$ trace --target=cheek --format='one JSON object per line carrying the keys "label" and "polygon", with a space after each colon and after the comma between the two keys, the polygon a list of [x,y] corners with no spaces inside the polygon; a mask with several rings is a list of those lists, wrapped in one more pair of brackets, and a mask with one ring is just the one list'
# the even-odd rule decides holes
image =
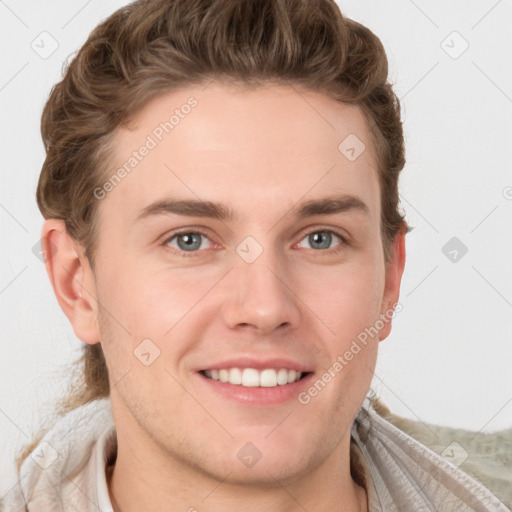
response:
{"label": "cheek", "polygon": [[[364,265],[340,268],[338,272],[323,276],[317,274],[316,286],[310,286],[311,305],[320,320],[318,330],[324,325],[323,346],[327,354],[324,364],[324,376],[319,375],[320,379],[334,383],[323,396],[323,400],[354,411],[358,409],[371,383],[378,353],[379,339],[376,323],[379,319],[384,283],[383,276],[379,266]],[[320,286],[324,292],[319,293]]]}
{"label": "cheek", "polygon": [[[116,332],[115,340],[131,338],[134,347],[144,339],[168,340],[187,327],[194,330],[214,312],[218,313],[222,305],[229,297],[221,294],[217,304],[212,303],[212,294],[203,301],[226,270],[215,266],[195,266],[171,269],[160,265],[153,267],[149,264],[142,265],[139,261],[119,256],[108,259],[97,279],[101,286],[101,304],[108,313],[108,321]],[[352,253],[346,261],[335,264],[296,262],[288,267],[285,278],[293,292],[288,300],[295,301],[297,307],[303,311],[303,318],[317,325],[316,330],[325,332],[325,340],[335,349],[341,349],[363,330],[372,324],[379,315],[384,283],[384,274],[379,261],[374,253]],[[303,325],[298,327],[304,329],[310,328]],[[189,325],[192,320],[196,327]]]}
{"label": "cheek", "polygon": [[215,271],[206,272],[202,269],[165,269],[153,272],[145,272],[143,276],[133,282],[133,301],[130,307],[130,321],[134,327],[134,331],[150,333],[156,337],[161,338],[172,336],[175,326],[180,328],[197,316],[207,302],[202,300],[219,278]]}
{"label": "cheek", "polygon": [[333,343],[344,345],[358,335],[362,330],[374,324],[379,316],[384,287],[384,275],[380,265],[366,264],[363,260],[350,264],[321,268],[300,279],[302,291],[299,296],[318,319],[325,324],[326,339],[332,339]]}
{"label": "cheek", "polygon": [[[196,339],[200,334],[201,327],[205,327],[202,316],[206,302],[201,301],[218,279],[218,275],[211,275],[197,269],[154,269],[147,265],[119,265],[112,273],[103,275],[101,300],[104,310],[109,312],[104,314],[106,327],[101,332],[107,342],[105,350],[111,362],[116,361],[116,375],[120,376],[129,369],[157,379],[159,369],[171,360],[178,360],[187,350],[191,339]],[[137,355],[147,359],[151,360],[157,355],[150,368],[145,369],[138,363]]]}
{"label": "cheek", "polygon": [[105,308],[111,313],[112,317],[134,337],[162,337],[175,324],[191,310],[210,285],[201,274],[190,269],[174,269],[157,267],[127,258],[119,258],[111,257],[109,267],[105,266],[98,280],[101,285],[101,290]]}

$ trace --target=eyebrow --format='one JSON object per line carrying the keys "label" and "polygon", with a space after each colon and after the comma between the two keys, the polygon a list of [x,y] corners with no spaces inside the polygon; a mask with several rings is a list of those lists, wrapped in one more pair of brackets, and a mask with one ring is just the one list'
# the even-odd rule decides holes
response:
{"label": "eyebrow", "polygon": [[[225,221],[231,221],[237,218],[233,210],[223,204],[209,201],[190,199],[183,200],[173,199],[165,199],[153,203],[144,208],[137,217],[135,222],[151,217],[161,215],[175,214],[179,215],[211,218],[215,218]],[[300,203],[293,208],[290,213],[300,219],[318,215],[327,215],[354,211],[358,211],[368,215],[369,213],[369,208],[362,200],[355,196],[349,195],[340,195],[311,200]]]}

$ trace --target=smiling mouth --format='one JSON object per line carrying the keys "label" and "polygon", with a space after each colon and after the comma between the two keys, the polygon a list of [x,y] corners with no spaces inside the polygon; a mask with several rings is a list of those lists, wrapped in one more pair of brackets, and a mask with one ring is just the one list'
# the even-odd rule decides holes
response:
{"label": "smiling mouth", "polygon": [[245,387],[271,387],[284,386],[295,382],[304,378],[312,372],[301,372],[291,369],[282,368],[276,369],[270,368],[259,370],[252,368],[227,368],[225,369],[213,369],[201,370],[199,373],[210,379],[222,382]]}

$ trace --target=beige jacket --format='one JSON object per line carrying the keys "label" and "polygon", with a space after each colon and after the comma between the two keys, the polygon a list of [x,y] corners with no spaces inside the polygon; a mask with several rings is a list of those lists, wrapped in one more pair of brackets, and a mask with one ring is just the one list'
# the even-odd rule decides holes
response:
{"label": "beige jacket", "polygon": [[[445,447],[442,456],[423,445],[382,417],[391,414],[379,406],[378,402],[367,399],[354,422],[352,430],[352,463],[354,472],[364,481],[368,497],[369,512],[478,511],[511,512],[489,489],[457,467],[468,454],[461,445],[452,444]],[[109,399],[100,399],[67,413],[45,436],[21,467],[18,485],[5,498],[0,510],[8,512],[20,511],[43,512],[73,511],[88,512],[113,512],[109,497],[105,473],[106,463],[114,458],[117,448],[115,431]],[[511,489],[512,477],[504,474],[503,481],[508,483],[504,489]]]}

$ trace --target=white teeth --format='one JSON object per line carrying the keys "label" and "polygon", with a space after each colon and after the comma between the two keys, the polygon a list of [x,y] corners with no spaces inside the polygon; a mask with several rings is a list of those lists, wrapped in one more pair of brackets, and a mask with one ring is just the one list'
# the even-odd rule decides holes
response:
{"label": "white teeth", "polygon": [[288,370],[284,369],[280,369],[277,374],[277,384],[282,385],[287,384],[288,382]]}
{"label": "white teeth", "polygon": [[229,369],[222,369],[218,370],[214,369],[204,371],[206,377],[223,382],[228,382],[235,385],[241,385],[247,387],[275,387],[278,385],[285,385],[301,379],[302,373],[291,369],[289,370],[284,368],[278,369],[265,369],[261,371],[253,368],[231,368]]}
{"label": "white teeth", "polygon": [[242,384],[242,371],[238,368],[233,368],[229,370],[229,382],[232,384],[238,385]]}
{"label": "white teeth", "polygon": [[248,387],[255,387],[259,386],[260,382],[258,370],[250,368],[247,368],[243,370],[242,375],[242,385]]}
{"label": "white teeth", "polygon": [[277,375],[275,370],[271,369],[266,369],[261,372],[260,377],[260,386],[263,387],[273,387],[277,386]]}

